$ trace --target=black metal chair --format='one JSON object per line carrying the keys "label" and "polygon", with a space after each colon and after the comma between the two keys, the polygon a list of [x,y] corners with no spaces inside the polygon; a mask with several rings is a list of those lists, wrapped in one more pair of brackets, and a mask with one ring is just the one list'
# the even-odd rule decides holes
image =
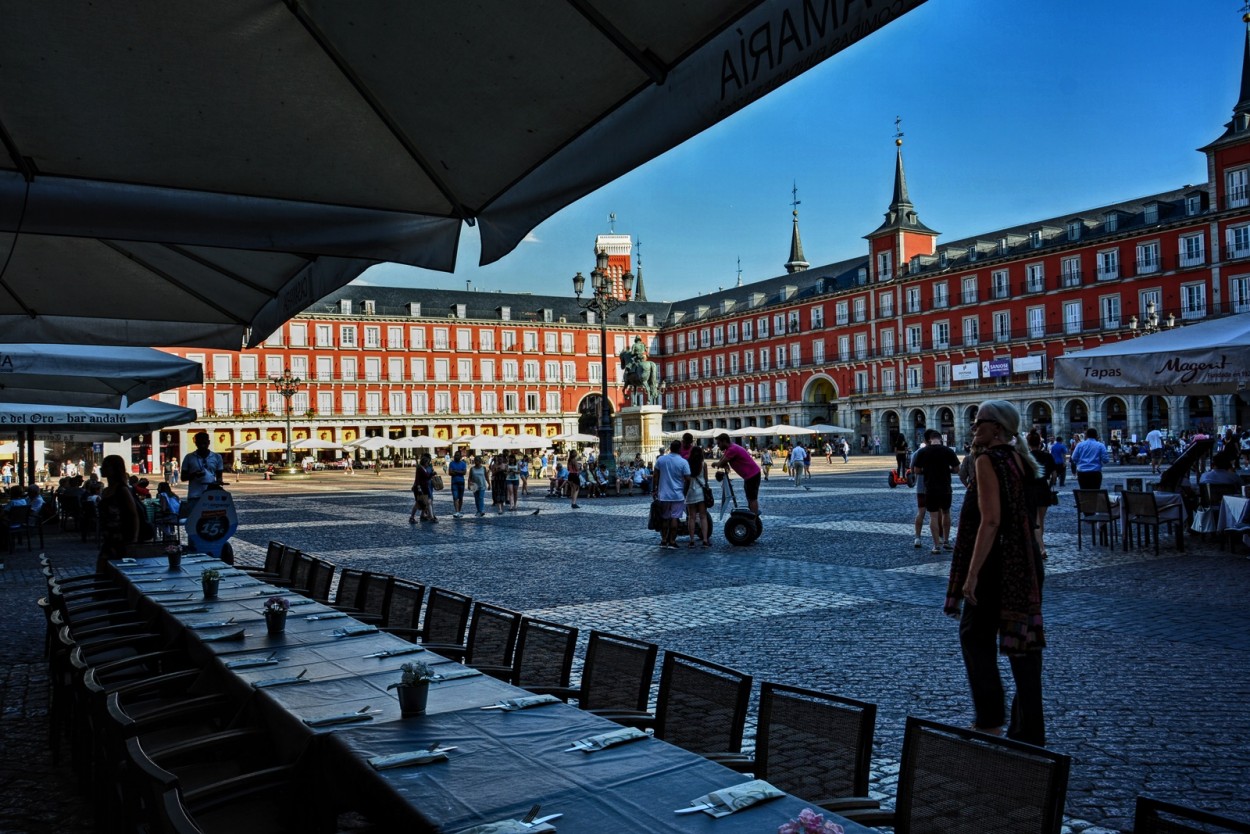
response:
{"label": "black metal chair", "polygon": [[446,650],[457,649],[463,653],[466,649],[466,632],[473,601],[469,596],[437,587],[429,587],[420,634],[420,642],[424,645],[436,645]]}
{"label": "black metal chair", "polygon": [[1184,508],[1179,504],[1160,510],[1157,503],[1156,496],[1152,493],[1141,493],[1129,492],[1122,495],[1125,531],[1123,548],[1127,551],[1136,528],[1138,550],[1142,547],[1143,532],[1148,545],[1153,533],[1155,555],[1159,555],[1159,538],[1162,526],[1166,525],[1173,530],[1178,550],[1184,551]]}
{"label": "black metal chair", "polygon": [[236,565],[237,568],[262,579],[282,579],[282,567],[283,557],[288,548],[285,544],[274,540],[269,540],[263,566],[259,567],[243,565]]}
{"label": "black metal chair", "polygon": [[1201,810],[1144,796],[1138,796],[1135,809],[1133,834],[1250,834],[1250,822],[1236,820]]}
{"label": "black metal chair", "polygon": [[382,619],[383,627],[388,631],[414,642],[420,637],[419,624],[421,611],[426,589],[424,585],[413,581],[389,577],[389,592]]}
{"label": "black metal chair", "polygon": [[521,622],[510,680],[515,685],[540,694],[545,693],[556,694],[567,698],[570,692],[571,669],[579,630],[573,627],[525,616]]}
{"label": "black metal chair", "polygon": [[467,665],[503,680],[511,679],[512,663],[522,616],[517,612],[487,603],[474,601],[466,647],[425,644],[427,648],[454,659],[462,659]]}
{"label": "black metal chair", "polygon": [[301,590],[301,594],[322,603],[328,603],[336,566],[324,559],[314,558],[309,571],[307,587]]}
{"label": "black metal chair", "polygon": [[21,538],[25,540],[26,548],[29,552],[31,548],[30,529],[28,525],[30,514],[30,506],[24,502],[16,506],[10,505],[7,511],[8,550],[11,555],[14,551],[17,539]]}
{"label": "black metal chair", "polygon": [[896,834],[909,834],[936,831],[987,834],[1058,834],[1061,828],[1071,757],[1046,749],[974,731],[909,716],[906,724],[894,811],[844,809],[840,814],[865,826],[890,826]]}
{"label": "black metal chair", "polygon": [[1119,504],[1111,502],[1109,494],[1106,490],[1088,490],[1074,489],[1073,493],[1076,503],[1078,515],[1078,549],[1082,548],[1082,528],[1085,524],[1090,526],[1091,541],[1095,541],[1097,533],[1103,544],[1114,547],[1119,534],[1121,508]]}
{"label": "black metal chair", "polygon": [[601,714],[616,714],[618,720],[633,714],[641,718],[654,718],[647,710],[658,650],[655,644],[606,632],[592,631],[589,636],[585,659],[579,687],[568,695],[577,699],[579,708]]}

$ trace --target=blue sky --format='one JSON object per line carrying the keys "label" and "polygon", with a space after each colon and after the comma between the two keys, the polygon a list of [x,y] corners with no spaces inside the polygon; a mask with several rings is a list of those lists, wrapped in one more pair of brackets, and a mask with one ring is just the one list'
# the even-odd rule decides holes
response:
{"label": "blue sky", "polygon": [[926,4],[686,143],[574,203],[538,226],[516,250],[495,264],[479,268],[476,229],[464,228],[455,274],[388,264],[373,268],[358,280],[375,284],[477,290],[571,294],[571,275],[594,268],[593,236],[608,232],[608,214],[617,213],[616,231],[641,240],[645,280],[650,300],[676,300],[734,285],[740,257],[744,284],[781,275],[789,253],[791,183],[799,186],[800,225],[806,258],[814,266],[865,254],[863,235],[879,226],[893,190],[894,118],[901,116],[909,191],[922,222],[941,233],[940,242],[1206,181],[1205,160],[1195,149],[1218,137],[1237,100],[1245,29],[1238,0],[930,0]]}

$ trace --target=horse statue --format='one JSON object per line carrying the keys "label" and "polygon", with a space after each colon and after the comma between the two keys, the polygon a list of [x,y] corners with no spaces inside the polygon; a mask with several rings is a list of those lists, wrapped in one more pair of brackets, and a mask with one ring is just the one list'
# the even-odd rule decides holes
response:
{"label": "horse statue", "polygon": [[643,404],[659,404],[659,388],[658,365],[646,358],[646,349],[641,339],[636,337],[634,345],[622,351],[619,355],[620,364],[624,371],[624,384],[627,389],[632,389],[630,396],[636,400],[640,392],[643,396]]}

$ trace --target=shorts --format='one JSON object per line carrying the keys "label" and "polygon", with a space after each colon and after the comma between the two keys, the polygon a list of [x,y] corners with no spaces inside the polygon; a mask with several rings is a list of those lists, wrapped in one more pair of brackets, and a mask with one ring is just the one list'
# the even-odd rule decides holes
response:
{"label": "shorts", "polygon": [[682,517],[686,506],[684,500],[676,501],[660,501],[662,518],[676,520]]}
{"label": "shorts", "polygon": [[1159,461],[1162,460],[1163,454],[1162,448],[1158,449],[1154,449],[1150,450],[1150,458],[1155,461]]}
{"label": "shorts", "polygon": [[761,482],[761,475],[758,473],[748,478],[743,480],[743,486],[745,497],[749,501],[758,499],[759,490]]}
{"label": "shorts", "polygon": [[927,500],[927,493],[921,492],[916,494],[918,508],[923,509],[927,509],[926,498]]}
{"label": "shorts", "polygon": [[950,510],[952,503],[952,493],[948,491],[927,491],[925,497],[925,508],[931,512]]}
{"label": "shorts", "polygon": [[462,500],[465,492],[465,485],[463,481],[458,482],[454,479],[450,485],[451,496],[453,500]]}

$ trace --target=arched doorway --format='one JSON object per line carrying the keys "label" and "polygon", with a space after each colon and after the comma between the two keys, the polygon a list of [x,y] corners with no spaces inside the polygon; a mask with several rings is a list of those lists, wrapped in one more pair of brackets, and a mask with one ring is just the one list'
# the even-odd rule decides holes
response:
{"label": "arched doorway", "polygon": [[1118,440],[1126,437],[1128,426],[1126,405],[1123,400],[1117,397],[1109,397],[1104,404],[1104,413],[1106,424],[1108,440]]}
{"label": "arched doorway", "polygon": [[885,436],[885,447],[889,449],[893,448],[896,438],[900,432],[900,419],[898,413],[891,410],[883,413],[881,418]]}
{"label": "arched doorway", "polygon": [[1028,420],[1030,424],[1044,439],[1053,435],[1053,415],[1050,405],[1045,402],[1039,401],[1033,403],[1028,409]]}
{"label": "arched doorway", "polygon": [[[586,434],[597,435],[600,422],[600,402],[602,398],[600,394],[591,394],[583,398],[579,406],[578,431]],[[607,399],[606,404],[609,423],[614,412],[612,402]]]}
{"label": "arched doorway", "polygon": [[805,407],[803,416],[808,423],[823,422],[833,422],[833,415],[836,411],[838,398],[836,386],[830,378],[822,375],[811,377],[804,391],[802,399]]}
{"label": "arched doorway", "polygon": [[1237,394],[1233,396],[1232,403],[1233,421],[1243,430],[1250,428],[1250,398],[1242,394]]}
{"label": "arched doorway", "polygon": [[938,430],[942,433],[945,443],[954,447],[957,441],[955,433],[955,420],[953,410],[947,407],[942,407],[937,411]]}
{"label": "arched doorway", "polygon": [[1067,410],[1068,430],[1073,435],[1078,437],[1083,436],[1085,431],[1089,427],[1088,408],[1085,402],[1081,400],[1073,400],[1068,403]]}
{"label": "arched doorway", "polygon": [[911,435],[908,439],[913,448],[918,448],[923,443],[924,433],[927,427],[927,417],[922,409],[913,409],[909,415],[908,422],[911,427]]}
{"label": "arched doorway", "polygon": [[1212,397],[1204,395],[1186,397],[1187,419],[1187,426],[1188,430],[1214,435],[1215,428]]}
{"label": "arched doorway", "polygon": [[1148,396],[1142,403],[1143,421],[1148,431],[1154,429],[1166,430],[1170,424],[1168,403],[1163,397],[1156,395]]}

